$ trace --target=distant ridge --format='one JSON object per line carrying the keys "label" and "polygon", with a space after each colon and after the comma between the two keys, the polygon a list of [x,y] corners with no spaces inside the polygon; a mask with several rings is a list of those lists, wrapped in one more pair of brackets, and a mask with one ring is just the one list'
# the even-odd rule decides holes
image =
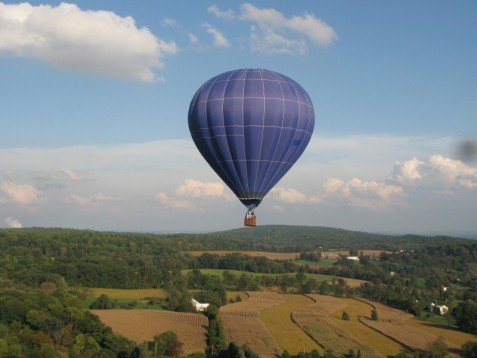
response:
{"label": "distant ridge", "polygon": [[434,246],[458,241],[471,243],[471,239],[440,235],[430,236],[409,234],[405,235],[378,234],[327,227],[317,226],[266,225],[250,228],[241,228],[201,235],[225,241],[223,245],[227,246],[226,242],[233,242],[251,245],[255,249],[278,251],[291,251],[305,248],[309,250],[323,248],[346,249],[354,248],[359,249],[382,249],[391,250],[410,249],[424,244]]}

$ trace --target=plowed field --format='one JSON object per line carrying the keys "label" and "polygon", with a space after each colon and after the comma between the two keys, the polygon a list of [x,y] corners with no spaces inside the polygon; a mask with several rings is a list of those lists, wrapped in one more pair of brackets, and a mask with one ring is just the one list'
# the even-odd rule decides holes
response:
{"label": "plowed field", "polygon": [[226,305],[220,308],[221,315],[228,341],[234,341],[240,345],[246,344],[254,351],[262,357],[273,357],[282,353],[281,349],[272,335],[260,318],[259,315],[262,310],[283,303],[285,300],[282,295],[270,292],[248,292],[249,298],[244,301]]}
{"label": "plowed field", "polygon": [[203,314],[181,313],[168,311],[148,310],[92,310],[91,312],[97,315],[104,324],[112,328],[113,331],[138,343],[152,340],[154,336],[170,330],[176,333],[180,342],[184,343],[182,350],[185,355],[198,351],[203,352],[206,348],[206,337],[208,324],[208,320]]}

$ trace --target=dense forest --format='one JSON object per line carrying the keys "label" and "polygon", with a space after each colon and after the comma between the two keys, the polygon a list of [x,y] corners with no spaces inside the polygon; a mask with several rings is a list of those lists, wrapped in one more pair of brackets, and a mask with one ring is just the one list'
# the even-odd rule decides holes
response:
{"label": "dense forest", "polygon": [[[440,236],[431,237],[411,235],[397,236],[371,234],[337,229],[316,227],[265,226],[252,229],[241,229],[209,234],[177,234],[169,235],[103,232],[84,230],[31,228],[27,229],[0,229],[0,357],[36,356],[40,357],[69,356],[144,356],[148,346],[138,346],[115,334],[101,324],[97,317],[84,310],[85,288],[92,287],[117,288],[164,288],[170,295],[165,307],[172,310],[183,311],[191,310],[189,289],[196,290],[196,298],[209,302],[218,307],[226,303],[225,290],[255,290],[265,286],[279,287],[284,292],[317,293],[341,296],[355,295],[378,301],[423,317],[430,314],[430,303],[445,304],[452,310],[452,324],[465,331],[477,333],[477,241],[473,240]],[[299,252],[305,263],[292,260],[273,260],[236,253],[222,256],[205,253],[197,258],[185,252],[195,250]],[[320,252],[332,249],[346,249],[359,255],[359,262],[341,259],[331,266],[317,267],[312,263],[320,260]],[[342,278],[355,278],[368,281],[359,288],[350,289]],[[222,276],[202,274],[201,269],[224,269]],[[367,249],[385,250],[378,256],[366,256],[361,252]],[[317,272],[335,277],[319,282],[312,278]]]}

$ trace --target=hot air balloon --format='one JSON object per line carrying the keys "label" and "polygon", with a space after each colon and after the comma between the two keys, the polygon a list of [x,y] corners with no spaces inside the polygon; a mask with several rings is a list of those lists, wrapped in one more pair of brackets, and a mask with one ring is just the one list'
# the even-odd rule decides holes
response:
{"label": "hot air balloon", "polygon": [[256,217],[254,211],[266,195],[290,169],[304,151],[311,138],[314,127],[314,111],[312,102],[308,94],[297,82],[279,73],[263,69],[239,69],[223,73],[210,79],[201,86],[191,100],[188,115],[188,124],[193,141],[204,158],[212,168],[246,207],[247,211],[244,221],[244,226],[256,226]]}

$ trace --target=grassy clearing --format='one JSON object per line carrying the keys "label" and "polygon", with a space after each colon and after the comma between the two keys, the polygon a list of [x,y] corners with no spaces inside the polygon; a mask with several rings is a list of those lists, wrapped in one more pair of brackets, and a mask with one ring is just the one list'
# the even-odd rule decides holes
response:
{"label": "grassy clearing", "polygon": [[337,261],[338,260],[322,259],[318,262],[314,261],[302,260],[295,260],[294,262],[298,264],[304,265],[308,265],[313,268],[318,267],[330,267],[334,265]]}
{"label": "grassy clearing", "polygon": [[85,299],[84,309],[88,309],[96,299],[96,298],[102,295],[106,295],[113,301],[115,309],[151,309],[160,310],[165,309],[165,304],[164,300],[167,296],[166,292],[161,289],[120,289],[98,288],[90,288],[89,290],[91,295]]}
{"label": "grassy clearing", "polygon": [[151,297],[162,298],[166,298],[167,294],[165,290],[159,289],[122,289],[100,288],[90,288],[89,290],[94,297],[98,297],[103,294],[113,299],[143,299]]}
{"label": "grassy clearing", "polygon": [[[258,273],[245,271],[235,270],[213,269],[200,269],[200,273],[208,275],[213,275],[221,277],[223,276],[223,272],[226,271],[239,277],[243,274],[254,277],[258,277],[265,276],[275,277],[285,275],[294,276],[297,274],[295,273],[280,274],[276,273]],[[319,274],[313,274],[305,273],[306,279],[311,278],[319,282],[327,280],[327,281],[331,281],[334,277],[334,276],[323,275]],[[182,274],[186,274],[192,270],[188,269],[186,270],[182,270]]]}
{"label": "grassy clearing", "polygon": [[284,295],[285,301],[284,303],[265,309],[260,313],[260,317],[270,332],[282,349],[286,350],[292,354],[298,354],[299,352],[308,351],[315,349],[323,353],[321,347],[314,341],[297,325],[291,320],[291,314],[295,311],[305,306],[314,304],[312,300],[302,295]]}

